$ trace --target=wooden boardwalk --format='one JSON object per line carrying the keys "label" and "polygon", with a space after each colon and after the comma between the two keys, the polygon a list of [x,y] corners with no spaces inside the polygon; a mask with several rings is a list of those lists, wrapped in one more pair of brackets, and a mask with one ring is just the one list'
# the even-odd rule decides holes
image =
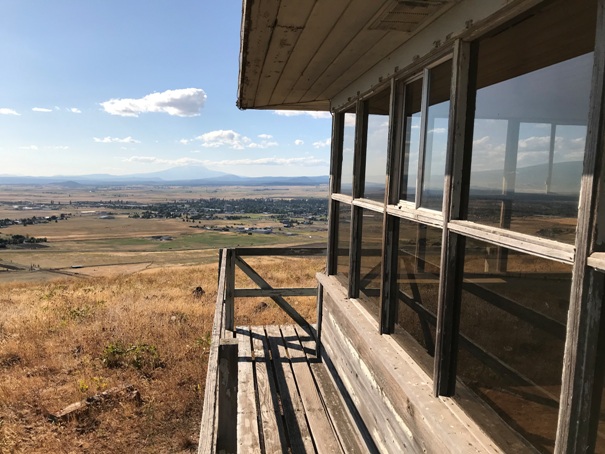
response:
{"label": "wooden boardwalk", "polygon": [[364,453],[374,451],[365,442],[326,366],[317,359],[315,342],[311,334],[298,326],[278,326],[240,327],[235,331],[238,344],[237,443],[238,452],[280,453],[289,451],[293,453]]}

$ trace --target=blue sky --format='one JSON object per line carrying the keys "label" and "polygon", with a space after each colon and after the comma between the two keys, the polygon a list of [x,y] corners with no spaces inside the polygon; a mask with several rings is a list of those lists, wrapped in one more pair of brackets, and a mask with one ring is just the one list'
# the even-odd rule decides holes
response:
{"label": "blue sky", "polygon": [[324,175],[328,173],[330,114],[278,114],[273,111],[241,111],[236,108],[241,1],[231,0],[0,0],[0,170],[0,174],[27,175],[72,175],[97,173],[122,174],[152,172],[183,165],[203,165],[213,170],[249,176],[274,175]]}

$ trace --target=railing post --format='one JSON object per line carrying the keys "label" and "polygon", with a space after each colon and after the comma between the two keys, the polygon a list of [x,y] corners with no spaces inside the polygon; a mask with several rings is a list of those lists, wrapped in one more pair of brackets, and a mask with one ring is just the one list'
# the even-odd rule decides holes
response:
{"label": "railing post", "polygon": [[237,398],[238,376],[238,341],[234,338],[220,339],[218,358],[218,427],[216,452],[223,453],[237,453]]}
{"label": "railing post", "polygon": [[227,249],[226,262],[225,291],[225,307],[224,330],[234,332],[234,303],[235,281],[235,249]]}
{"label": "railing post", "polygon": [[323,306],[323,285],[320,283],[318,283],[317,294],[317,318],[316,341],[316,354],[318,359],[321,358],[321,336],[322,328]]}

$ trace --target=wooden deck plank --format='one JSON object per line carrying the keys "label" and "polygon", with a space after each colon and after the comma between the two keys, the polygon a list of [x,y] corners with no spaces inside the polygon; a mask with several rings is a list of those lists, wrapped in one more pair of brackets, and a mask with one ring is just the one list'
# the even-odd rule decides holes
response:
{"label": "wooden deck plank", "polygon": [[237,328],[237,334],[239,355],[238,368],[238,384],[237,399],[238,403],[237,422],[237,440],[238,452],[261,452],[257,412],[253,365],[253,360],[251,348],[251,338],[249,328]]}
{"label": "wooden deck plank", "polygon": [[373,453],[378,451],[372,446],[368,446],[360,432],[353,422],[343,395],[339,391],[330,374],[325,364],[319,361],[316,355],[316,348],[315,341],[311,335],[303,328],[296,326],[294,328],[298,335],[304,351],[307,355],[309,366],[315,378],[316,385],[324,406],[326,412],[335,431],[343,451],[347,453]]}
{"label": "wooden deck plank", "polygon": [[256,382],[258,405],[260,412],[260,419],[262,435],[262,442],[264,445],[264,452],[270,454],[279,454],[283,452],[282,447],[287,447],[287,444],[283,422],[281,415],[280,404],[278,400],[277,389],[274,378],[273,369],[270,359],[270,351],[266,339],[264,328],[260,327],[253,327],[251,329],[256,377]]}
{"label": "wooden deck plank", "polygon": [[291,325],[281,327],[284,342],[287,349],[297,386],[308,422],[310,430],[316,449],[318,453],[338,453],[342,452],[341,447],[331,424],[320,397],[305,354],[303,347],[293,326]]}
{"label": "wooden deck plank", "polygon": [[276,326],[266,326],[267,336],[272,355],[276,380],[280,394],[291,448],[294,454],[310,452],[315,452],[312,440],[305,416],[305,411],[300,397],[298,391],[280,329]]}

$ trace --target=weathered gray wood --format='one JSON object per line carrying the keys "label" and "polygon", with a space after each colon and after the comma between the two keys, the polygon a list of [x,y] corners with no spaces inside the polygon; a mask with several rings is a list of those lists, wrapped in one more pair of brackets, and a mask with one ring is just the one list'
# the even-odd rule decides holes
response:
{"label": "weathered gray wood", "polygon": [[[356,119],[353,170],[353,183],[352,194],[354,199],[363,197],[366,161],[367,132],[368,114],[368,103],[365,101],[359,101],[356,105]],[[359,295],[359,291],[361,252],[362,208],[356,206],[352,206],[351,213],[351,220],[349,260],[349,287],[348,291],[349,297],[354,298]]]}
{"label": "weathered gray wood", "polygon": [[324,256],[326,253],[326,248],[308,247],[264,247],[260,248],[248,247],[239,247],[234,250],[237,257],[252,256],[292,256],[296,257],[301,256]]}
{"label": "weathered gray wood", "polygon": [[305,416],[304,408],[299,395],[291,366],[280,330],[277,326],[267,326],[266,329],[268,340],[273,360],[273,364],[277,385],[281,398],[289,441],[293,453],[313,452],[313,444]]}
{"label": "weathered gray wood", "polygon": [[316,352],[315,353],[316,357],[320,357],[321,353],[321,335],[323,312],[323,289],[322,285],[318,283],[317,294],[316,326],[315,334],[316,346]]}
{"label": "weathered gray wood", "polygon": [[217,417],[218,421],[216,449],[218,452],[233,453],[237,453],[237,412],[238,366],[238,340],[233,338],[220,339],[219,349],[218,380],[218,390],[217,394],[218,404],[218,413]]}
{"label": "weathered gray wood", "polygon": [[227,331],[234,332],[234,301],[235,279],[235,254],[233,249],[227,249],[226,252],[225,285],[225,306],[224,325],[222,337],[228,337]]}
{"label": "weathered gray wood", "polygon": [[318,453],[337,453],[342,452],[341,448],[324,408],[316,387],[315,381],[311,372],[304,349],[293,326],[282,326],[281,329],[284,341],[290,361],[296,384],[304,409],[307,419],[314,446]]}
{"label": "weathered gray wood", "polygon": [[596,419],[599,415],[591,405],[596,392],[599,396],[603,389],[594,389],[597,366],[597,349],[605,289],[602,275],[587,267],[587,259],[597,244],[598,232],[605,228],[602,215],[596,213],[597,206],[603,210],[603,188],[605,177],[603,153],[605,146],[605,0],[598,0],[594,60],[585,153],[578,210],[578,219],[575,245],[576,249],[575,262],[572,272],[572,283],[567,328],[567,341],[565,345],[559,422],[554,452],[586,452],[594,442],[596,426],[590,423],[591,416]]}
{"label": "weathered gray wood", "polygon": [[271,354],[267,342],[264,328],[260,327],[251,327],[255,371],[256,373],[256,381],[258,408],[260,415],[259,421],[260,421],[262,433],[262,443],[264,450],[267,454],[281,454],[287,445],[287,442],[281,414],[281,402],[275,381],[271,359]]}
{"label": "weathered gray wood", "polygon": [[209,454],[215,452],[217,431],[216,432],[217,393],[218,371],[218,351],[223,323],[224,309],[225,276],[226,272],[226,250],[222,248],[221,252],[222,256],[221,265],[219,269],[219,282],[217,292],[217,299],[215,307],[215,312],[212,329],[210,349],[208,359],[208,367],[206,377],[206,386],[204,394],[204,401],[198,448],[198,454]]}
{"label": "weathered gray wood", "polygon": [[397,308],[396,293],[398,284],[397,279],[397,253],[399,238],[399,218],[388,215],[388,205],[398,203],[400,195],[401,149],[403,140],[404,128],[401,127],[403,123],[401,119],[403,114],[404,88],[403,84],[392,79],[389,109],[389,132],[387,146],[387,156],[386,187],[384,203],[384,214],[383,221],[381,286],[380,291],[380,330],[381,334],[393,333],[394,329]]}
{"label": "weathered gray wood", "polygon": [[243,288],[235,289],[234,294],[235,297],[263,297],[286,296],[314,296],[317,294],[317,290],[316,286],[311,288],[269,288],[265,289]]}
{"label": "weathered gray wood", "polygon": [[464,237],[451,233],[449,220],[464,218],[466,213],[473,135],[473,121],[475,106],[475,99],[477,48],[466,42],[457,39],[454,49],[451,88],[452,101],[450,105],[443,210],[443,218],[442,251],[440,261],[441,278],[439,292],[434,368],[434,394],[448,396],[455,393],[459,322],[460,314],[460,297],[463,268],[464,247],[465,243]]}
{"label": "weathered gray wood", "polygon": [[[444,452],[465,454],[469,453],[504,452],[458,405],[454,400],[446,398],[434,398],[431,394],[431,380],[418,364],[389,336],[380,336],[359,302],[347,298],[343,288],[334,277],[323,277],[319,278],[325,290],[324,313],[324,355],[333,362],[350,395],[380,452]],[[527,443],[508,427],[502,427],[498,440],[507,439],[506,448],[514,447],[509,452],[527,452]]]}
{"label": "weathered gray wood", "polygon": [[342,450],[346,453],[363,453],[372,452],[371,447],[365,443],[347,408],[343,397],[337,388],[325,364],[320,361],[318,356],[320,352],[314,348],[315,341],[310,333],[296,326],[294,328],[302,345],[315,380],[318,392],[326,412],[337,436]]}
{"label": "weathered gray wood", "polygon": [[336,200],[332,199],[332,195],[340,192],[341,181],[343,150],[344,124],[344,113],[334,114],[332,125],[331,148],[330,171],[330,178],[329,199],[327,252],[326,273],[330,275],[336,274],[337,270],[338,254],[339,204]]}
{"label": "weathered gray wood", "polygon": [[573,265],[575,248],[574,245],[565,244],[551,240],[495,227],[478,224],[470,221],[457,220],[453,220],[447,224],[449,230],[456,233],[500,246],[541,257]]}
{"label": "weathered gray wood", "polygon": [[293,50],[307,23],[307,19],[315,4],[315,0],[300,0],[295,3],[285,2],[280,2],[279,8],[276,21],[273,25],[273,29],[267,53],[273,57],[269,59],[265,59],[260,77],[256,98],[257,105],[267,105],[272,97],[276,86],[283,75],[284,63],[288,61]]}
{"label": "weathered gray wood", "polygon": [[[241,258],[237,257],[235,261],[240,269],[245,272],[248,277],[263,290],[271,290],[272,288],[254,269]],[[280,296],[271,296],[271,299],[277,303],[295,322],[302,326],[309,324],[285,299]]]}
{"label": "weathered gray wood", "polygon": [[257,403],[255,387],[253,358],[251,348],[251,340],[252,340],[250,328],[238,328],[236,336],[238,343],[238,349],[239,359],[238,363],[237,414],[237,440],[238,452],[242,453],[247,452],[261,452],[261,450],[258,421]]}

